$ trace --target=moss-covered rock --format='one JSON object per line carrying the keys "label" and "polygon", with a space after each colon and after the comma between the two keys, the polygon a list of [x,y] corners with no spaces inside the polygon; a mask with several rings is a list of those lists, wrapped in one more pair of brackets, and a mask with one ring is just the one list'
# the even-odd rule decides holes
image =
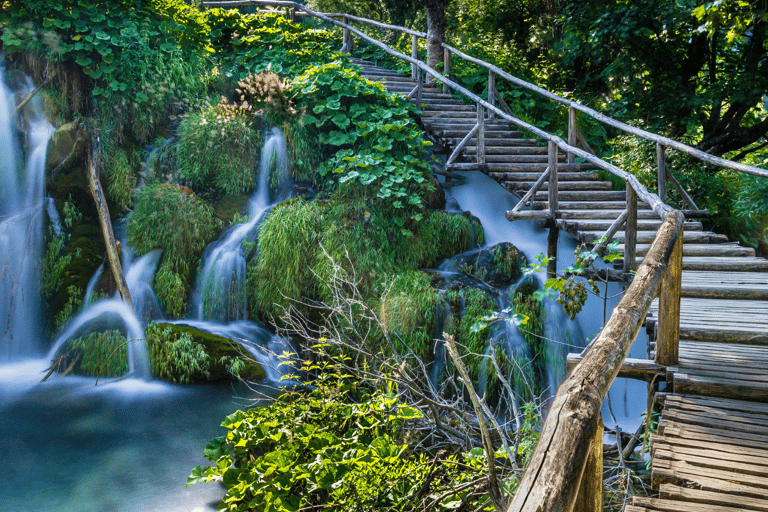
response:
{"label": "moss-covered rock", "polygon": [[464,254],[452,260],[450,266],[452,270],[463,272],[472,275],[494,287],[506,287],[518,281],[523,276],[523,270],[527,264],[527,259],[523,253],[512,244],[508,242],[503,242],[493,246],[479,251]]}
{"label": "moss-covered rock", "polygon": [[85,157],[86,143],[85,138],[81,136],[81,127],[79,121],[73,121],[62,126],[55,131],[52,135],[47,146],[45,171],[47,176],[60,165],[66,162],[67,166],[63,170],[70,170],[73,164]]}
{"label": "moss-covered rock", "polygon": [[160,323],[152,323],[147,327],[146,338],[150,356],[150,363],[155,376],[177,382],[192,382],[204,380],[216,381],[237,378],[248,380],[265,378],[265,371],[256,361],[241,354],[244,350],[236,343],[224,337],[205,332],[187,325]]}

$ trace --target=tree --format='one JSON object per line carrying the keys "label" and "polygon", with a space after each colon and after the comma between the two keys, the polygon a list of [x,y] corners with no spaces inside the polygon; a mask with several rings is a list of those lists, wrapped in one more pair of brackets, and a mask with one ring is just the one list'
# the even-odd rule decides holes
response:
{"label": "tree", "polygon": [[689,136],[702,150],[718,155],[743,149],[735,158],[741,158],[765,145],[758,142],[768,134],[768,111],[765,107],[768,84],[768,37],[768,1],[725,0],[701,4],[693,0],[657,0],[639,3],[626,0],[581,0],[569,2],[564,17],[564,37],[559,49],[562,60],[567,68],[565,86],[586,94],[607,96],[610,109],[620,118],[632,118],[652,128],[677,137]]}
{"label": "tree", "polygon": [[424,0],[427,18],[427,63],[431,68],[436,69],[437,65],[443,60],[443,50],[442,45],[445,41],[446,21],[446,8],[451,0]]}

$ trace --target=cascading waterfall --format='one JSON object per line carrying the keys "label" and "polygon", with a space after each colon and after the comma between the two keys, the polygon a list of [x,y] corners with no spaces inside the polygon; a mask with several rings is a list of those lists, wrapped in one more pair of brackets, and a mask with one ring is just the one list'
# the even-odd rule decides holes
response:
{"label": "cascading waterfall", "polygon": [[[226,322],[245,319],[248,313],[246,290],[246,256],[243,247],[244,240],[252,240],[255,236],[256,228],[270,208],[277,202],[285,198],[289,175],[287,148],[282,133],[274,127],[266,141],[261,155],[258,188],[249,201],[249,221],[232,227],[217,241],[207,247],[203,256],[203,266],[198,279],[197,289],[193,295],[193,311],[200,320],[206,319]],[[283,187],[275,202],[270,202],[269,181],[276,172]]]}
{"label": "cascading waterfall", "polygon": [[[0,361],[7,361],[39,355],[41,333],[39,329],[41,304],[39,288],[43,235],[43,221],[46,203],[44,196],[44,169],[47,144],[54,130],[43,114],[39,102],[34,99],[24,108],[25,120],[27,124],[27,145],[29,149],[26,165],[21,165],[16,137],[14,96],[3,82],[0,94],[0,144],[2,148],[0,166]],[[28,79],[19,94],[26,95],[33,89]],[[4,75],[4,69],[0,68],[0,74]]]}

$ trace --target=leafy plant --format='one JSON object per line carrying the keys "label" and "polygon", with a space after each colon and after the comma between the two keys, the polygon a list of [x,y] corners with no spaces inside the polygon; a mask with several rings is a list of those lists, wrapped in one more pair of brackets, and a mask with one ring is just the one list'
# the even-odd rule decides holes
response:
{"label": "leafy plant", "polygon": [[146,337],[150,358],[152,374],[160,379],[168,379],[174,382],[187,383],[198,380],[206,380],[209,376],[210,358],[204,346],[195,342],[188,333],[174,333],[170,327],[163,329],[151,322],[146,329]]}
{"label": "leafy plant", "polygon": [[126,339],[120,331],[113,331],[97,332],[71,340],[68,344],[67,365],[74,365],[73,372],[84,375],[98,377],[112,377],[124,375],[128,372],[128,352]]}

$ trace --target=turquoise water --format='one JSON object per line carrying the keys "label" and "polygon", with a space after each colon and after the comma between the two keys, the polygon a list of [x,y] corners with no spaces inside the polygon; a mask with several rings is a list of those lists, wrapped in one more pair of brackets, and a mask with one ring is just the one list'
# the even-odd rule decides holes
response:
{"label": "turquoise water", "polygon": [[60,511],[96,512],[213,511],[225,491],[218,483],[198,484],[185,489],[186,479],[195,465],[207,463],[201,453],[209,439],[226,433],[220,425],[224,417],[237,409],[253,405],[254,392],[242,385],[234,386],[228,384],[181,387],[164,383],[129,380],[95,386],[92,378],[68,377],[34,385],[27,376],[21,380],[12,378],[23,367],[39,381],[39,361],[0,367],[0,465],[3,469],[3,477],[0,481],[0,510],[5,512]]}

